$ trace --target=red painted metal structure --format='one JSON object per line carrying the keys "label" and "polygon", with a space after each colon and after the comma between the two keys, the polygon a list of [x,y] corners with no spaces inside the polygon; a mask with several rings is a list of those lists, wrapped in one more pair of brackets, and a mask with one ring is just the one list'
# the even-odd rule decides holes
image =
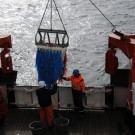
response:
{"label": "red painted metal structure", "polygon": [[7,36],[0,36],[0,48],[4,48],[3,49],[0,53],[1,64],[2,72],[5,73],[11,73],[13,70],[12,61],[12,57],[10,56],[10,52],[9,48],[12,48],[11,36],[9,35]]}
{"label": "red painted metal structure", "polygon": [[116,51],[115,48],[118,48],[130,59],[131,63],[131,69],[129,74],[129,78],[128,93],[128,101],[127,101],[129,109],[132,111],[133,107],[132,102],[132,83],[135,82],[135,34],[130,34],[124,33],[118,30],[114,29],[112,33],[110,35],[109,33],[109,37],[108,41],[109,39],[108,43],[109,41],[108,47],[109,49],[106,54],[106,61],[105,65],[106,67],[105,69],[106,73],[112,74],[117,70],[118,64],[117,57],[115,55]]}

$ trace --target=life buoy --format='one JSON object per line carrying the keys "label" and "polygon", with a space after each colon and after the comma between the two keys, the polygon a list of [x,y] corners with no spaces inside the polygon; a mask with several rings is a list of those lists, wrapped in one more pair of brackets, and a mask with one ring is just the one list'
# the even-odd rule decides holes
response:
{"label": "life buoy", "polygon": [[111,74],[115,73],[118,67],[118,58],[114,55],[116,54],[116,50],[112,49],[111,49],[106,52],[105,65],[105,72],[109,74]]}
{"label": "life buoy", "polygon": [[1,62],[2,72],[5,73],[9,73],[13,71],[12,61],[12,57],[11,57],[9,52],[10,52],[7,48],[3,48],[5,49],[1,52]]}

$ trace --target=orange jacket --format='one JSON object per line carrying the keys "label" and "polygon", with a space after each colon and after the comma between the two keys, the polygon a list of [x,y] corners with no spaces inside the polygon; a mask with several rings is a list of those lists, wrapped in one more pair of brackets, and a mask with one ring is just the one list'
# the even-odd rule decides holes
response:
{"label": "orange jacket", "polygon": [[71,81],[72,85],[72,88],[76,90],[82,90],[82,92],[85,92],[85,83],[83,78],[81,74],[80,75],[78,78],[74,77],[74,75],[67,77],[66,78],[67,81]]}

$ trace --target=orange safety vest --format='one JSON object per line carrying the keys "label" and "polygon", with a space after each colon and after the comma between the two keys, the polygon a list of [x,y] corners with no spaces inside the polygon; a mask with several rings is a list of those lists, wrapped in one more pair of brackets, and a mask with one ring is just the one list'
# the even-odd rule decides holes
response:
{"label": "orange safety vest", "polygon": [[81,74],[80,75],[78,78],[74,77],[74,75],[71,76],[66,78],[67,81],[71,81],[72,85],[72,88],[76,90],[82,90],[82,92],[85,92],[85,83],[83,78]]}

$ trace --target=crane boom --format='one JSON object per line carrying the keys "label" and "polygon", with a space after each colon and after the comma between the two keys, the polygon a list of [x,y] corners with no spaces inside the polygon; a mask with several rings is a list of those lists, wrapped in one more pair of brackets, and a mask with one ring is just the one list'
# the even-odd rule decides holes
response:
{"label": "crane boom", "polygon": [[[113,33],[109,34],[108,42],[108,47],[109,51],[113,51],[116,49],[114,48],[119,48],[131,61],[131,67],[129,75],[128,90],[128,98],[127,100],[129,109],[132,111],[133,107],[132,106],[132,83],[134,83],[135,81],[135,34],[129,34],[122,32],[118,30],[113,30]],[[106,63],[106,68],[111,66],[108,65],[111,64],[111,60],[108,58],[105,59],[109,61],[107,62]],[[106,57],[110,57],[108,54]],[[110,74],[111,74],[112,70],[111,72],[107,72]],[[114,52],[113,55],[115,55]],[[114,65],[116,65],[115,63]]]}

